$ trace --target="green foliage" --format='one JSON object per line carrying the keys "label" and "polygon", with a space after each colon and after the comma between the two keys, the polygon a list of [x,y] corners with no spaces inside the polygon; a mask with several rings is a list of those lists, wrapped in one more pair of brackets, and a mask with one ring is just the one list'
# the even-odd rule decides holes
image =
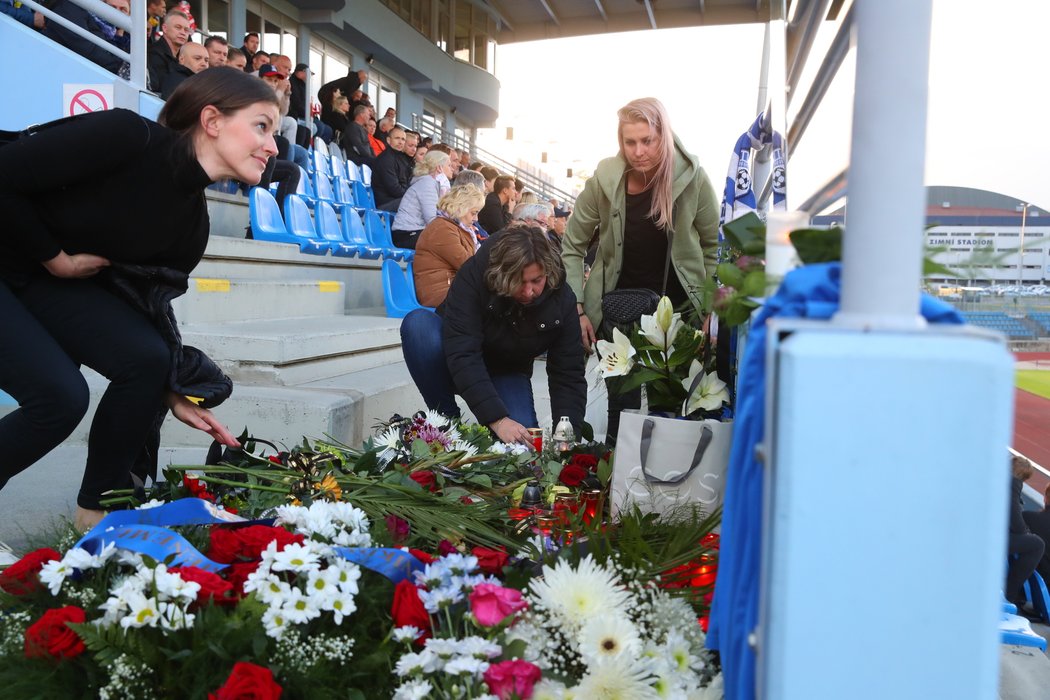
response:
{"label": "green foliage", "polygon": [[843,230],[839,227],[834,227],[827,229],[808,228],[792,231],[789,235],[790,240],[803,264],[811,264],[840,261],[842,257],[842,240]]}

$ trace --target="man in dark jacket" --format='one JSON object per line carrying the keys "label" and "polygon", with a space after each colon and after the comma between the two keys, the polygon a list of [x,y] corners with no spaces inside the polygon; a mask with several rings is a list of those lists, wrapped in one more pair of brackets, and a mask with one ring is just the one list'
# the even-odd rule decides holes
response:
{"label": "man in dark jacket", "polygon": [[180,49],[189,40],[190,30],[190,21],[186,14],[178,10],[172,10],[167,13],[162,24],[163,32],[162,39],[149,46],[147,53],[147,67],[149,78],[150,88],[153,92],[160,93],[164,86],[165,79],[169,73],[175,72],[179,64],[177,58]]}
{"label": "man in dark jacket", "polygon": [[254,57],[259,48],[260,41],[258,32],[250,32],[244,35],[243,45],[239,50],[245,55],[246,61],[245,72],[252,72],[252,66]]}
{"label": "man in dark jacket", "polygon": [[484,206],[478,215],[478,223],[484,230],[490,234],[500,230],[510,223],[511,215],[508,205],[514,193],[514,178],[510,176],[498,176],[494,182],[493,191],[487,195]]}
{"label": "man in dark jacket", "polygon": [[309,121],[306,116],[307,82],[307,73],[313,74],[306,63],[299,63],[295,67],[289,79],[291,89],[288,115],[297,120],[299,127],[297,131],[296,141],[300,146],[309,147],[311,132],[310,134]]}
{"label": "man in dark jacket", "polygon": [[[488,425],[501,442],[529,442],[528,427],[538,427],[531,385],[534,359],[545,351],[552,416],[568,416],[578,432],[583,423],[586,401],[585,359],[581,343],[575,296],[564,280],[564,269],[540,230],[517,224],[484,242],[478,252],[464,263],[454,278],[445,301],[435,313],[422,309],[411,312],[401,326],[402,347],[409,370],[428,406],[451,416],[460,414],[453,395],[460,394],[480,424]],[[490,268],[495,268],[497,281],[506,288],[491,290],[486,279]]]}
{"label": "man in dark jacket", "polygon": [[405,131],[400,127],[394,127],[388,134],[388,147],[376,159],[372,167],[372,182],[373,192],[379,209],[396,212],[403,196],[411,184],[414,162],[404,151],[406,140]]}
{"label": "man in dark jacket", "polygon": [[178,64],[172,72],[168,73],[164,81],[161,92],[161,98],[167,100],[175,90],[183,81],[207,68],[209,57],[208,51],[203,45],[193,42],[186,42],[178,52]]}
{"label": "man in dark jacket", "polygon": [[348,125],[341,138],[340,144],[346,152],[348,159],[359,165],[363,164],[372,165],[376,156],[370,144],[365,127],[371,113],[371,108],[365,105],[359,105],[353,109],[353,119]]}

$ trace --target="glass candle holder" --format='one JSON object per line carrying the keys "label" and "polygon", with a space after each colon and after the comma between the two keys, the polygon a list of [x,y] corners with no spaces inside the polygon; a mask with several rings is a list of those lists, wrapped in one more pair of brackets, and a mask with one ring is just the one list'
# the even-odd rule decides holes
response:
{"label": "glass candle holder", "polygon": [[543,450],[543,428],[529,428],[528,431],[532,441],[532,445],[536,452],[539,453]]}
{"label": "glass candle holder", "polygon": [[602,498],[603,494],[602,489],[589,489],[582,492],[580,496],[580,500],[583,510],[583,518],[586,523],[592,522],[596,517],[600,518],[603,508]]}
{"label": "glass candle holder", "polygon": [[558,524],[559,520],[557,516],[551,513],[536,513],[534,517],[535,526],[539,533],[545,537],[550,537]]}

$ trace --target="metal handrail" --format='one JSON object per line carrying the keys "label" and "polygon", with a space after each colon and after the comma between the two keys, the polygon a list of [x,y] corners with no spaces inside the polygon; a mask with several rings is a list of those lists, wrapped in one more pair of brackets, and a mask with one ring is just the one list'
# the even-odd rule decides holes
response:
{"label": "metal handrail", "polygon": [[841,21],[837,32],[799,109],[788,130],[787,136],[789,155],[793,152],[819,105],[837,74],[850,48],[850,38],[854,12],[852,5]]}
{"label": "metal handrail", "polygon": [[453,133],[446,131],[430,116],[413,113],[413,129],[424,135],[428,135],[437,140],[459,150],[465,150],[473,154],[486,163],[506,174],[512,174],[541,196],[548,198],[556,197],[561,205],[572,207],[575,203],[575,196],[543,180],[532,173],[492,153]]}
{"label": "metal handrail", "polygon": [[146,11],[144,2],[132,2],[132,15],[126,15],[111,7],[100,0],[69,0],[75,5],[129,33],[131,48],[130,52],[123,51],[81,27],[76,25],[35,0],[22,0],[22,4],[42,14],[49,21],[54,22],[83,39],[128,63],[131,70],[131,82],[140,89],[145,89],[146,63]]}
{"label": "metal handrail", "polygon": [[818,214],[829,206],[839,201],[847,195],[847,168],[843,170],[828,181],[797,208],[812,217]]}

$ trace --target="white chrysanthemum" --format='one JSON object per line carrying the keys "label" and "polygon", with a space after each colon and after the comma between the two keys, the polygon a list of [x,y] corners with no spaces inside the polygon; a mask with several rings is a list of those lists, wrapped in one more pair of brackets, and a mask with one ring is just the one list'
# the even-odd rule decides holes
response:
{"label": "white chrysanthemum", "polygon": [[425,645],[425,652],[431,654],[439,660],[448,660],[456,657],[459,653],[458,640],[442,638],[431,638],[426,640]]}
{"label": "white chrysanthemum", "polygon": [[340,557],[334,557],[329,562],[328,571],[335,571],[336,582],[342,592],[353,595],[356,595],[359,591],[358,581],[361,576],[361,567]]}
{"label": "white chrysanthemum", "polygon": [[451,451],[460,451],[465,452],[467,457],[477,456],[478,450],[476,446],[460,439],[455,439],[451,446]]}
{"label": "white chrysanthemum", "polygon": [[413,626],[401,626],[393,630],[393,639],[398,642],[413,642],[423,633],[420,629]]}
{"label": "white chrysanthemum", "polygon": [[420,590],[418,594],[421,601],[427,611],[432,614],[463,600],[464,596],[460,589],[449,586],[443,586],[430,591]]}
{"label": "white chrysanthemum", "polygon": [[63,561],[75,569],[83,571],[90,569],[101,568],[106,562],[116,551],[115,543],[110,542],[100,551],[98,555],[93,555],[81,548],[74,548],[69,550],[63,557]]}
{"label": "white chrysanthemum", "polygon": [[426,660],[422,653],[408,653],[401,656],[395,664],[395,673],[400,677],[425,672],[426,670]]}
{"label": "white chrysanthemum", "polygon": [[631,621],[619,614],[606,614],[593,617],[582,626],[579,636],[579,650],[581,655],[587,662],[592,664],[604,659],[616,659],[622,656],[631,660],[636,659],[641,652],[642,646],[637,629]]}
{"label": "white chrysanthemum", "polygon": [[308,597],[299,589],[293,587],[281,607],[284,614],[289,623],[298,624],[303,624],[320,616],[320,608],[315,601]]}
{"label": "white chrysanthemum", "polygon": [[395,689],[392,700],[425,700],[430,697],[433,687],[427,680],[412,680]]}
{"label": "white chrysanthemum", "polygon": [[201,587],[199,583],[187,581],[177,574],[169,573],[165,564],[158,564],[153,571],[153,582],[158,594],[165,598],[172,600],[181,600],[187,603],[192,602],[196,599]]}
{"label": "white chrysanthemum", "polygon": [[658,696],[651,684],[652,679],[646,667],[640,664],[632,664],[620,658],[600,661],[590,666],[589,671],[575,689],[579,697],[591,700],[657,700]]}
{"label": "white chrysanthemum", "polygon": [[64,560],[52,560],[45,563],[38,573],[39,580],[46,585],[54,597],[58,595],[66,579],[72,576],[74,572],[74,568]]}
{"label": "white chrysanthemum", "polygon": [[424,415],[425,422],[436,428],[440,428],[451,424],[453,422],[449,418],[431,409],[427,409]]}
{"label": "white chrysanthemum", "polygon": [[535,581],[530,585],[531,596],[540,606],[561,619],[574,634],[587,621],[610,610],[625,609],[630,600],[630,596],[621,583],[615,573],[599,565],[589,555],[574,569],[567,561],[561,560],[553,567],[544,567],[542,580]]}
{"label": "white chrysanthemum", "polygon": [[481,659],[489,659],[494,658],[502,653],[502,646],[484,638],[476,636],[470,636],[459,640],[455,640],[455,645],[456,653],[462,656],[470,656]]}
{"label": "white chrysanthemum", "polygon": [[474,572],[478,569],[479,563],[477,557],[473,555],[466,555],[458,553],[452,553],[439,560],[447,566],[451,576],[461,576],[470,574]]}
{"label": "white chrysanthemum", "polygon": [[490,664],[486,661],[472,657],[462,656],[452,660],[445,664],[444,672],[450,675],[468,675],[478,677],[485,672],[489,668]]}
{"label": "white chrysanthemum", "polygon": [[375,446],[381,450],[377,455],[377,460],[380,465],[385,465],[395,458],[402,447],[400,431],[397,427],[390,427],[375,439]]}
{"label": "white chrysanthemum", "polygon": [[280,604],[287,598],[291,588],[289,584],[265,570],[261,566],[248,576],[243,585],[244,590],[247,594],[254,592],[259,599],[269,605]]}
{"label": "white chrysanthemum", "polygon": [[121,565],[138,569],[143,568],[144,560],[141,554],[129,550],[119,549],[116,553],[116,561]]}
{"label": "white chrysanthemum", "polygon": [[334,596],[325,602],[322,608],[333,613],[334,620],[337,625],[341,624],[344,618],[356,611],[356,604],[353,595],[340,591]]}
{"label": "white chrysanthemum", "polygon": [[682,633],[676,630],[671,630],[668,634],[664,646],[664,651],[662,655],[668,662],[675,673],[684,674],[702,671],[705,665],[704,659],[694,654],[694,650],[689,641]]}
{"label": "white chrysanthemum", "polygon": [[271,568],[275,571],[291,571],[299,573],[309,572],[319,568],[319,556],[309,544],[302,544],[290,543],[281,551],[275,554],[273,563]]}
{"label": "white chrysanthemum", "polygon": [[132,593],[126,600],[130,612],[119,621],[123,628],[139,628],[147,626],[156,627],[160,619],[160,611],[155,598],[147,597],[140,593]]}
{"label": "white chrysanthemum", "polygon": [[305,593],[320,606],[322,607],[332,598],[340,593],[338,582],[340,575],[340,571],[330,568],[310,572],[305,587]]}
{"label": "white chrysanthemum", "polygon": [[289,622],[283,610],[278,607],[271,607],[262,615],[262,621],[267,635],[272,638],[279,639],[284,635],[288,628]]}

